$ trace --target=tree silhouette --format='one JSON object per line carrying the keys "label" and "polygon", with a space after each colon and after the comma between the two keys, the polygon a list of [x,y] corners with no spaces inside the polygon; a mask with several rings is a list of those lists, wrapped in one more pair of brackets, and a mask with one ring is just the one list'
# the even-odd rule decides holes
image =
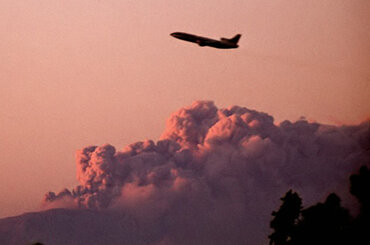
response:
{"label": "tree silhouette", "polygon": [[351,237],[353,238],[354,244],[370,244],[370,233],[369,235],[370,229],[370,170],[366,166],[362,166],[359,171],[359,174],[355,174],[350,176],[350,185],[351,183],[350,190],[351,194],[357,198],[361,205],[360,213],[355,219],[351,228]]}
{"label": "tree silhouette", "polygon": [[334,193],[329,195],[324,203],[319,203],[301,211],[302,217],[296,226],[296,231],[292,237],[291,244],[297,245],[320,244],[346,244],[348,238],[347,232],[350,222],[350,216],[348,210],[340,206],[340,198]]}
{"label": "tree silhouette", "polygon": [[370,191],[369,193],[370,187],[370,171],[366,166],[362,166],[359,171],[359,174],[354,174],[350,176],[350,190],[351,194],[355,196],[359,201],[361,205],[361,215],[365,215],[369,216],[370,208]]}
{"label": "tree silhouette", "polygon": [[269,237],[270,239],[270,245],[283,245],[288,244],[294,231],[294,227],[297,221],[302,207],[301,206],[302,202],[301,199],[297,193],[293,193],[290,189],[281,199],[283,202],[280,208],[277,212],[271,212],[274,217],[269,226],[275,230]]}
{"label": "tree silhouette", "polygon": [[360,167],[359,174],[354,174],[350,176],[350,192],[357,198],[361,205],[361,209],[359,215],[353,219],[350,215],[347,209],[342,207],[340,198],[334,193],[330,194],[327,198],[324,203],[319,203],[305,209],[301,208],[301,200],[297,193],[293,193],[291,189],[282,199],[283,203],[278,211],[271,213],[274,217],[269,226],[275,230],[270,236],[270,245],[326,245],[330,244],[341,245],[347,244],[360,245],[370,244],[370,171],[366,166]]}

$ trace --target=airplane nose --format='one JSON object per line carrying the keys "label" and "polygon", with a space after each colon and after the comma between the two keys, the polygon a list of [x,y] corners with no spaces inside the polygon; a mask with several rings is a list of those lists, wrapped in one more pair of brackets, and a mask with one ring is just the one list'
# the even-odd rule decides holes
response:
{"label": "airplane nose", "polygon": [[178,32],[173,32],[175,33],[171,33],[170,35],[176,38],[180,36]]}

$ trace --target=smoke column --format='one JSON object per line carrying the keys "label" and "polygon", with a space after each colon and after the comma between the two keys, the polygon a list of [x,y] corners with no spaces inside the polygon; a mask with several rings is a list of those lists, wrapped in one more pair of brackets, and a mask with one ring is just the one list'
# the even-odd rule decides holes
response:
{"label": "smoke column", "polygon": [[[155,233],[146,244],[241,244],[267,241],[271,211],[276,209],[280,205],[279,198],[289,189],[293,189],[301,195],[305,206],[321,200],[330,192],[336,192],[344,199],[348,199],[348,176],[364,164],[369,164],[369,121],[355,126],[330,126],[301,120],[294,122],[285,121],[278,125],[274,124],[273,118],[268,114],[237,106],[219,110],[211,101],[198,101],[187,107],[181,108],[168,119],[166,128],[158,142],[148,140],[131,144],[119,152],[109,144],[101,146],[89,146],[78,151],[76,155],[78,186],[71,190],[65,189],[57,194],[50,192],[44,196],[43,208],[48,209],[58,207],[99,210],[129,214],[136,223]],[[350,206],[352,202],[348,201],[344,205]]]}

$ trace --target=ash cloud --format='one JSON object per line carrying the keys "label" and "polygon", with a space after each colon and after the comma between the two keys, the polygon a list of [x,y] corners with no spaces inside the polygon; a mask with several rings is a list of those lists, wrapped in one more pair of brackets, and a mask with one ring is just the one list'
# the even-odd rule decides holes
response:
{"label": "ash cloud", "polygon": [[[57,194],[51,192],[45,195],[43,204],[44,208],[64,207],[82,209],[105,210],[129,214],[135,222],[156,233],[155,237],[143,244],[238,244],[266,242],[271,211],[278,206],[281,195],[291,188],[300,193],[306,205],[323,200],[329,192],[335,191],[343,197],[348,197],[348,176],[364,164],[369,164],[369,121],[353,126],[330,126],[300,120],[296,122],[285,121],[278,125],[274,124],[273,117],[264,113],[237,106],[219,110],[212,101],[198,101],[187,107],[181,108],[168,119],[165,131],[157,142],[150,140],[134,143],[119,151],[109,144],[101,146],[89,146],[78,151],[76,155],[77,169],[77,178],[80,184],[72,190],[64,190]],[[349,200],[346,205],[352,205]]]}

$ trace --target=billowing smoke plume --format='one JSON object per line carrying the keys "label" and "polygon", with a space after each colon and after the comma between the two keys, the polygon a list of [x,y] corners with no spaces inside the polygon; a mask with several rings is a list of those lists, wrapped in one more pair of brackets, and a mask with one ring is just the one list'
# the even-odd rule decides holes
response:
{"label": "billowing smoke plume", "polygon": [[44,205],[48,207],[60,206],[115,211],[130,214],[138,224],[144,224],[149,230],[158,231],[154,239],[148,243],[169,244],[244,244],[248,242],[252,244],[267,238],[271,211],[279,207],[279,199],[290,187],[301,194],[306,205],[322,200],[330,192],[336,192],[344,197],[348,194],[348,175],[356,170],[360,165],[369,163],[369,121],[356,126],[329,126],[300,120],[294,123],[286,121],[276,126],[271,115],[236,106],[225,109],[218,109],[213,102],[199,101],[174,113],[167,122],[167,128],[157,143],[149,140],[132,144],[120,151],[109,145],[87,147],[77,152],[77,177],[80,184],[71,191],[66,189],[58,194],[51,192],[46,195]]}

